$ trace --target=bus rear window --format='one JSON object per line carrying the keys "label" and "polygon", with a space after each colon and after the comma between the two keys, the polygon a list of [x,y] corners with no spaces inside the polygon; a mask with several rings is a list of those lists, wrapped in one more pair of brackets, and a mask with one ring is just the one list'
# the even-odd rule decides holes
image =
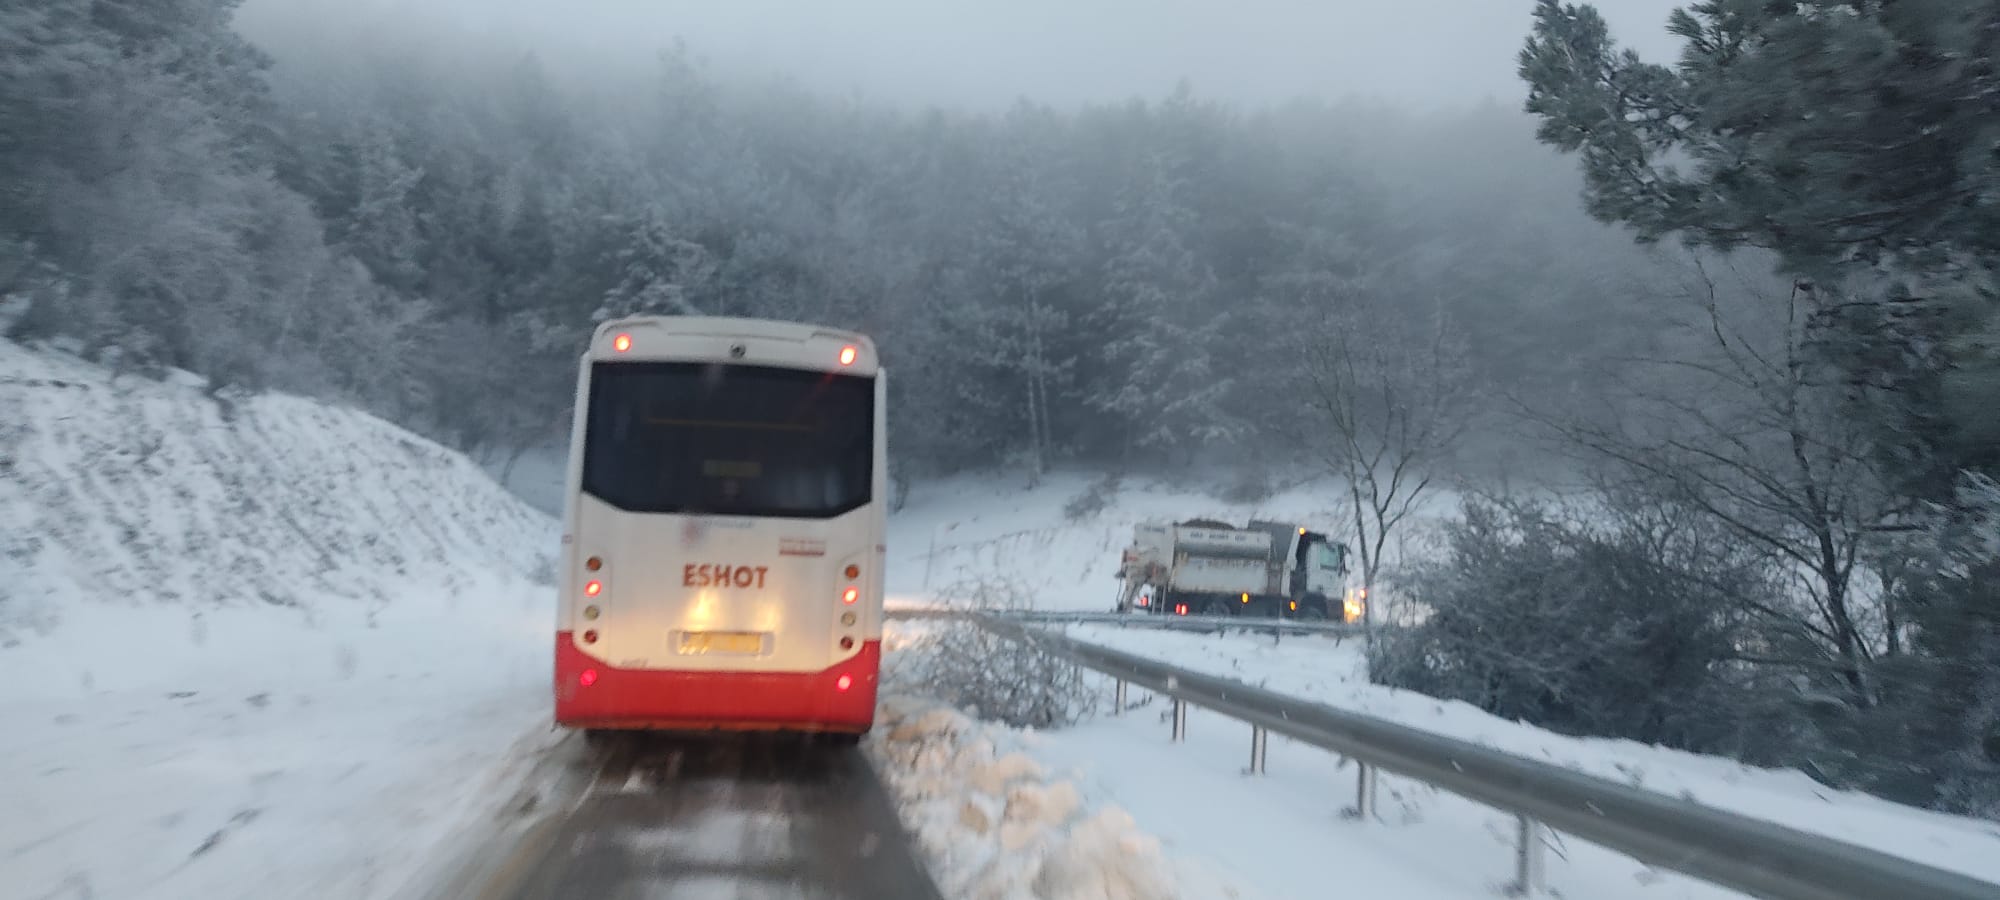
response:
{"label": "bus rear window", "polygon": [[581,489],[624,511],[829,519],[871,501],[875,388],[869,377],[743,365],[599,362],[592,365]]}

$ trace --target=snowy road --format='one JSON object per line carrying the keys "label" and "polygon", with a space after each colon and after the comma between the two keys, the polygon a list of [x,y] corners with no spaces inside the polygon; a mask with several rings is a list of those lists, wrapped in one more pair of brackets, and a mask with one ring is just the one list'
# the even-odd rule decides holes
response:
{"label": "snowy road", "polygon": [[511,882],[478,892],[484,900],[738,898],[745,900],[880,898],[937,899],[938,892],[915,856],[890,801],[860,751],[780,739],[697,741],[646,739],[619,741],[599,751],[602,766],[579,802],[531,829],[504,869]]}

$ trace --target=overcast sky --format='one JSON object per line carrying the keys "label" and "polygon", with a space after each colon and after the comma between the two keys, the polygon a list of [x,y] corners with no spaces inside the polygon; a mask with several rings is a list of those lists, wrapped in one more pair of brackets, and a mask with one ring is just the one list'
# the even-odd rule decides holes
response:
{"label": "overcast sky", "polygon": [[[1163,95],[1184,77],[1206,96],[1259,105],[1304,96],[1373,98],[1420,108],[1466,105],[1490,98],[1513,105],[1525,94],[1514,72],[1514,57],[1529,27],[1532,0],[343,0],[248,0],[241,21],[254,38],[292,8],[318,5],[320,13],[386,21],[439,20],[495,43],[536,47],[553,62],[643,60],[678,36],[722,73],[741,75],[788,74],[828,91],[908,104],[993,107],[1022,96],[1058,104]],[[1597,0],[1619,40],[1657,62],[1670,62],[1676,46],[1663,29],[1667,14],[1687,0]]]}

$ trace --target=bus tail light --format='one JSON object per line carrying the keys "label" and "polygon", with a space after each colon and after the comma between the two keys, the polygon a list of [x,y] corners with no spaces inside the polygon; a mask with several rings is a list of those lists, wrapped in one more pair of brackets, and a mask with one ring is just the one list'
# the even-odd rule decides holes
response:
{"label": "bus tail light", "polygon": [[838,359],[840,364],[844,366],[851,365],[855,362],[858,354],[857,348],[852,345],[847,345],[840,350]]}
{"label": "bus tail light", "polygon": [[585,568],[589,571],[596,572],[602,567],[602,561],[600,557],[593,556],[586,559]]}
{"label": "bus tail light", "polygon": [[591,580],[584,586],[584,592],[587,596],[594,597],[599,595],[602,590],[602,583],[596,580]]}
{"label": "bus tail light", "polygon": [[839,641],[840,649],[844,651],[852,650],[854,646],[854,641],[852,637],[843,636]]}
{"label": "bus tail light", "polygon": [[851,688],[853,681],[852,676],[843,674],[838,677],[835,684],[836,690],[844,692]]}
{"label": "bus tail light", "polygon": [[850,564],[845,567],[844,573],[846,577],[851,580],[858,578],[860,571],[859,566]]}
{"label": "bus tail light", "polygon": [[853,605],[858,601],[859,593],[858,588],[854,586],[848,586],[842,594],[842,603],[848,605]]}
{"label": "bus tail light", "polygon": [[614,338],[613,345],[615,351],[621,353],[629,351],[632,345],[632,339],[630,335],[621,333]]}
{"label": "bus tail light", "polygon": [[598,679],[598,672],[593,668],[589,669],[585,669],[578,675],[578,682],[581,687],[589,687],[595,684]]}
{"label": "bus tail light", "polygon": [[586,644],[593,644],[597,642],[598,638],[598,633],[594,630],[586,630],[583,635],[583,639]]}

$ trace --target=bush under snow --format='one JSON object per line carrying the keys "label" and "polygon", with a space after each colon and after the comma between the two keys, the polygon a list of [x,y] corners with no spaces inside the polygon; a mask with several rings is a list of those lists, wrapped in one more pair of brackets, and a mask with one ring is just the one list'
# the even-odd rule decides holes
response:
{"label": "bush under snow", "polygon": [[[1096,696],[1078,667],[1032,642],[1004,638],[968,621],[936,620],[920,628],[904,628],[900,651],[888,658],[886,678],[891,684],[907,686],[979,717],[1018,727],[1048,728],[1072,724],[1095,709]],[[967,613],[1029,609],[1028,594],[1013,580],[991,577],[961,581],[939,595],[944,607]]]}

